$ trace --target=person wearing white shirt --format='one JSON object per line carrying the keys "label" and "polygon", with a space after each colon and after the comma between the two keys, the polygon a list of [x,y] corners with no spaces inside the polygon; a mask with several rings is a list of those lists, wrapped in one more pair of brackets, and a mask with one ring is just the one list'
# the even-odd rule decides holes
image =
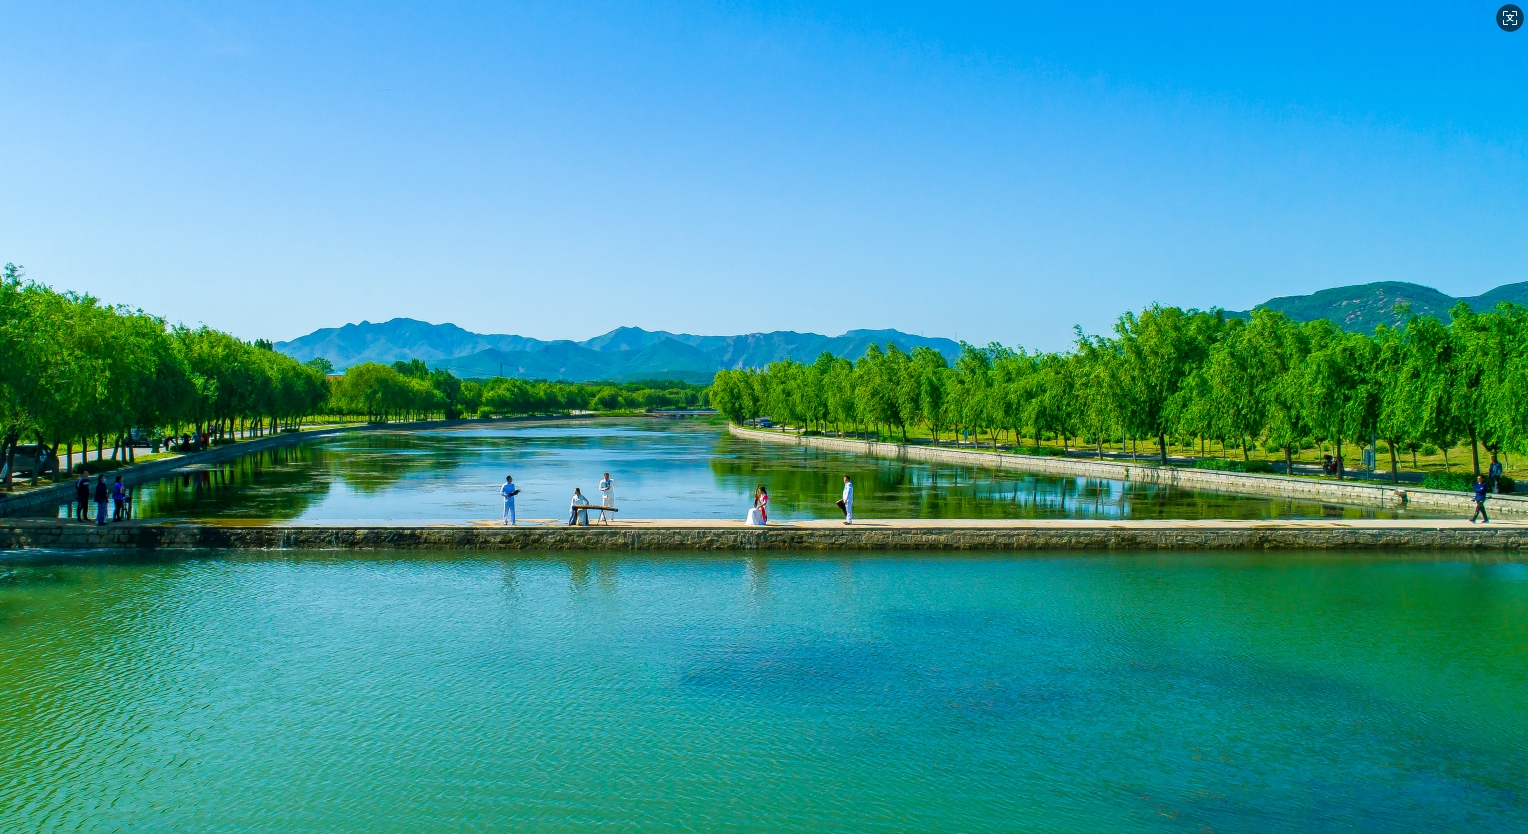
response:
{"label": "person wearing white shirt", "polygon": [[850,476],[845,475],[842,496],[836,504],[845,514],[845,524],[852,524],[853,516],[852,512],[853,498],[853,485]]}
{"label": "person wearing white shirt", "polygon": [[581,492],[580,488],[575,488],[571,501],[568,527],[580,523],[584,526],[588,526],[589,522],[587,509],[581,509],[589,506],[590,502]]}
{"label": "person wearing white shirt", "polygon": [[[613,482],[609,472],[606,472],[598,487],[601,495],[601,506],[607,508],[614,507],[613,494]],[[600,511],[599,520],[608,522],[609,517],[613,514],[602,511]]]}
{"label": "person wearing white shirt", "polygon": [[519,494],[520,490],[514,486],[511,476],[506,476],[506,481],[500,490],[504,503],[504,524],[517,526],[515,502],[515,496]]}

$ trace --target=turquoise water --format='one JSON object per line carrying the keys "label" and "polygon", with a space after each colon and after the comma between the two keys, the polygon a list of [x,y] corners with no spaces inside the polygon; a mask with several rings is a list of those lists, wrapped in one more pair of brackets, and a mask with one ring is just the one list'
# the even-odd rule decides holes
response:
{"label": "turquoise water", "polygon": [[495,558],[382,554],[362,560],[332,554],[232,555],[145,564],[0,561],[0,831],[454,832],[579,830],[1192,832],[1213,831],[1528,831],[1528,565],[1443,557],[1182,555],[992,558],[936,556]]}
{"label": "turquoise water", "polygon": [[863,518],[1229,518],[1394,517],[1400,512],[1299,500],[1238,496],[1097,479],[1000,473],[978,468],[900,462],[734,439],[722,427],[693,420],[644,420],[498,425],[416,433],[357,433],[261,454],[141,486],[135,503],[138,518],[233,518],[312,522],[406,522],[482,520],[502,515],[497,491],[509,474],[523,491],[517,500],[519,518],[564,519],[574,486],[597,502],[597,484],[603,472],[612,472],[621,518],[745,518],[756,485],[769,489],[771,520],[834,518],[845,473],[856,483],[856,513]]}

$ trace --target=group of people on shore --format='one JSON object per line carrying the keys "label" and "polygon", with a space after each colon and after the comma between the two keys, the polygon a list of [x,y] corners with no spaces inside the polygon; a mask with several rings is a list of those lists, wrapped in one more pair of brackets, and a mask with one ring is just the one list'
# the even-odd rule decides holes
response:
{"label": "group of people on shore", "polygon": [[122,475],[115,476],[113,483],[108,486],[104,475],[98,476],[93,486],[87,474],[76,480],[75,489],[74,517],[82,521],[89,521],[89,507],[93,500],[96,507],[96,524],[103,526],[108,523],[107,518],[108,506],[113,504],[112,521],[122,521],[131,519],[133,491],[124,485]]}

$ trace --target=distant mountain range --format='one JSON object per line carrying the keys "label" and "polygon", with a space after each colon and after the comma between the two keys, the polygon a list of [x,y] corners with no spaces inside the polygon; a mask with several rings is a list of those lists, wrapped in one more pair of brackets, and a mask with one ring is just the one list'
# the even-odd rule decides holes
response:
{"label": "distant mountain range", "polygon": [[836,337],[786,331],[728,336],[699,336],[623,327],[585,341],[545,341],[521,336],[475,334],[452,324],[433,324],[403,317],[380,323],[364,322],[319,330],[291,341],[275,343],[277,350],[301,361],[324,356],[339,370],[364,362],[388,363],[416,358],[465,378],[484,378],[498,375],[571,381],[661,379],[709,382],[718,369],[760,367],[788,357],[808,363],[825,351],[854,360],[863,355],[869,345],[892,343],[909,352],[915,346],[930,346],[951,359],[959,353],[959,345],[949,339],[920,337],[894,330],[854,330]]}
{"label": "distant mountain range", "polygon": [[[893,343],[908,351],[918,345],[930,346],[953,360],[960,346],[949,339],[920,337],[895,330],[853,330],[835,337],[789,331],[725,336],[701,336],[623,327],[584,341],[546,341],[522,336],[476,334],[452,324],[435,324],[397,317],[390,321],[321,329],[291,341],[276,343],[276,349],[301,361],[324,356],[340,370],[367,361],[387,363],[417,358],[466,378],[484,378],[499,375],[568,381],[662,379],[709,382],[718,369],[761,367],[788,357],[808,363],[824,351],[852,359],[862,356],[869,345]],[[1402,304],[1415,313],[1450,320],[1448,311],[1461,300],[1477,311],[1488,310],[1501,300],[1528,305],[1528,282],[1505,285],[1474,297],[1456,298],[1425,286],[1402,282],[1379,282],[1321,290],[1309,295],[1278,297],[1257,306],[1280,311],[1300,322],[1327,317],[1348,331],[1371,332],[1380,323],[1394,325],[1403,322]],[[1228,311],[1227,316],[1246,318],[1249,312]]]}
{"label": "distant mountain range", "polygon": [[[1449,310],[1462,300],[1477,312],[1489,311],[1499,300],[1528,305],[1528,282],[1504,285],[1474,297],[1455,298],[1429,287],[1405,282],[1379,282],[1322,290],[1309,295],[1278,297],[1257,306],[1279,311],[1298,321],[1309,321],[1322,318],[1330,319],[1347,331],[1370,333],[1380,323],[1396,326],[1406,318],[1399,308],[1405,303],[1414,314],[1434,316],[1445,322],[1450,320]],[[1248,312],[1228,312],[1229,316],[1246,318]]]}

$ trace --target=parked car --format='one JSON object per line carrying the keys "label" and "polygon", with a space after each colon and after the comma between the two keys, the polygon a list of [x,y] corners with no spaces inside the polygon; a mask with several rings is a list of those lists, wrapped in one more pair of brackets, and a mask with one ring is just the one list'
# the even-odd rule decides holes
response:
{"label": "parked car", "polygon": [[15,448],[13,459],[0,460],[0,479],[5,478],[7,467],[14,461],[13,477],[32,477],[34,474],[40,476],[55,470],[58,464],[56,457],[52,455],[48,447],[44,445],[34,444],[27,445],[19,444]]}

